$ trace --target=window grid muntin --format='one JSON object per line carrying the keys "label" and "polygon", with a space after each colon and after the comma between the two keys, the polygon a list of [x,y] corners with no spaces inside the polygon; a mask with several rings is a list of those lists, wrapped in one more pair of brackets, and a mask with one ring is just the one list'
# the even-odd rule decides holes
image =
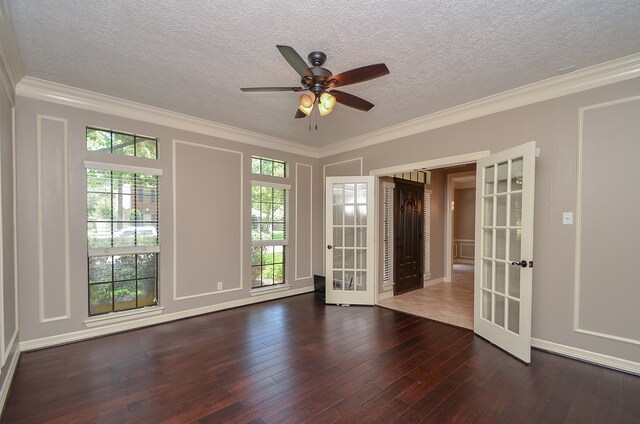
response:
{"label": "window grid muntin", "polygon": [[[141,173],[120,171],[107,170],[95,168],[87,168],[87,180],[92,171],[100,171],[105,173],[109,173],[109,191],[102,191],[90,190],[87,186],[87,200],[91,194],[110,195],[110,219],[90,219],[87,216],[87,224],[93,224],[97,227],[98,223],[108,224],[109,228],[109,247],[128,247],[149,246],[146,244],[138,245],[139,238],[137,228],[154,227],[156,232],[154,245],[158,245],[159,241],[159,204],[158,200],[159,182],[159,176]],[[127,220],[121,219],[114,219],[114,197],[118,195],[127,196],[131,196],[132,206],[130,214],[135,210],[139,212],[138,205],[140,194],[147,190],[153,190],[155,193],[150,196],[153,200],[150,202],[141,201],[140,203],[153,203],[155,207],[155,219],[148,220],[142,219],[131,219]],[[125,229],[113,224],[127,224],[136,229],[133,238],[133,245],[129,246],[115,246],[115,238],[114,236],[115,228]],[[135,193],[129,193],[114,190],[114,178],[115,175],[132,174],[133,180],[131,188]],[[142,175],[154,182],[153,186],[138,185],[138,181]],[[95,237],[99,238],[97,231]]]}
{"label": "window grid muntin", "polygon": [[[119,312],[136,309],[140,308],[139,303],[139,282],[146,280],[153,280],[154,284],[154,301],[150,304],[146,304],[141,307],[157,306],[158,282],[157,273],[158,253],[135,253],[136,254],[101,255],[88,257],[88,275],[91,275],[91,259],[95,257],[110,257],[111,279],[108,281],[97,281],[93,282],[89,281],[89,293],[88,312],[89,316],[95,316],[102,315],[114,312]],[[111,310],[92,314],[91,309],[91,286],[102,286],[105,285],[111,285]],[[123,283],[126,282],[135,282],[135,306],[131,308],[120,309],[116,309],[115,295],[116,291],[115,287],[117,283]],[[116,263],[114,259],[117,256],[130,256],[134,256],[134,274],[132,278],[120,279],[116,279],[115,275],[116,271]],[[139,276],[138,257],[142,255],[154,255],[155,271],[153,276]]]}
{"label": "window grid muntin", "polygon": [[[110,196],[110,220],[87,219],[87,224],[108,223],[109,227],[109,248],[96,248],[105,250],[109,254],[92,254],[97,249],[89,247],[88,265],[88,276],[91,277],[91,262],[93,257],[110,257],[111,277],[110,281],[88,281],[88,316],[96,316],[114,312],[119,312],[158,305],[158,261],[159,255],[157,250],[153,252],[138,252],[139,248],[150,247],[146,244],[139,245],[139,237],[137,229],[152,225],[156,232],[153,246],[159,246],[159,176],[140,172],[116,171],[97,168],[87,168],[87,179],[92,172],[99,171],[105,174],[109,172],[108,181],[109,191],[91,190],[87,187],[87,201],[90,194],[101,194]],[[141,194],[146,199],[148,190],[152,190],[151,201],[142,203],[155,203],[155,219],[151,220],[138,219],[122,220],[114,220],[114,199],[116,195],[130,196],[132,201],[130,214],[135,210],[140,214],[138,198]],[[111,297],[111,306],[110,310],[92,314],[91,308],[92,292],[91,287],[105,286],[110,285]],[[135,284],[135,306],[126,308],[117,308],[116,299],[116,284],[130,282]],[[114,224],[131,224],[135,228],[132,246],[115,246]],[[134,256],[134,272],[132,278],[116,279],[116,256]],[[139,257],[143,255],[153,255],[153,276],[139,276]],[[152,281],[153,301],[140,306],[140,284],[146,281]],[[133,179],[131,186],[132,194],[115,190],[114,180],[122,178],[124,174],[131,174]],[[138,178],[147,181],[153,181],[152,185],[138,185]],[[117,253],[110,253],[110,249],[118,249]],[[142,222],[141,226],[135,225]]]}
{"label": "window grid muntin", "polygon": [[[489,230],[492,235],[491,257],[484,255],[484,242],[481,248],[481,267],[485,267],[485,259],[491,263],[491,280],[488,287],[481,286],[481,293],[488,295],[491,300],[488,311],[491,315],[489,321],[509,332],[513,332],[510,327],[510,301],[516,303],[519,309],[520,298],[511,294],[511,277],[509,273],[509,268],[513,259],[518,260],[517,258],[510,258],[511,246],[510,235],[512,231],[521,231],[522,225],[510,225],[512,210],[511,198],[513,194],[520,194],[524,191],[520,189],[512,190],[513,174],[513,162],[522,161],[521,157],[485,166],[482,175],[482,196],[483,202],[490,200],[493,206],[491,210],[492,215],[489,225],[481,225],[482,231]],[[496,284],[497,263],[505,264],[504,275],[504,294],[496,290]],[[506,197],[506,208],[505,225],[498,225],[498,197]],[[504,258],[497,259],[497,236],[498,230],[505,230],[504,250]],[[499,165],[506,164],[506,186],[504,190],[499,190]],[[504,301],[502,308],[503,317],[502,325],[496,322],[497,297],[502,297]],[[492,176],[491,192],[487,192],[486,176]],[[480,316],[485,320],[485,303],[481,301],[482,310]],[[484,224],[485,207],[483,203],[481,210],[482,218],[481,222]],[[486,174],[490,167],[493,175]],[[519,332],[519,318],[517,324]],[[481,275],[485,274],[483,269]]]}
{"label": "window grid muntin", "polygon": [[[252,163],[251,165],[252,173],[255,174],[270,176],[282,178],[287,178],[287,165],[285,161],[284,161],[256,156],[252,156]],[[277,168],[282,170],[281,175],[277,175],[276,168]]]}
{"label": "window grid muntin", "polygon": [[[288,242],[288,188],[271,186],[267,183],[253,182],[251,196],[252,222],[252,249],[259,249],[259,263],[254,263],[254,253],[252,250],[252,289],[286,284],[286,246]],[[273,284],[265,283],[264,272],[265,267],[272,267],[273,271],[272,278]],[[272,249],[273,258],[271,263],[264,263],[265,252],[268,248]],[[276,282],[275,275],[276,264],[282,266],[282,278]],[[274,210],[277,206],[282,208],[282,219],[277,220],[274,216]],[[282,261],[275,262],[275,251],[279,246],[282,250]],[[275,238],[276,227],[282,230],[282,238]],[[262,215],[265,210],[269,211],[270,217],[266,220],[262,220]],[[252,216],[254,210],[259,212],[261,216],[255,221]],[[268,228],[268,238],[262,229]],[[281,199],[281,201],[276,201],[276,192]],[[258,189],[259,194],[255,196],[254,189]],[[259,268],[259,280],[255,277]],[[265,209],[264,205],[270,206]]]}
{"label": "window grid muntin", "polygon": [[[253,246],[252,249],[259,249],[260,252],[259,257],[259,264],[252,264],[252,288],[259,288],[285,284],[286,270],[285,271],[286,250],[284,245],[260,245],[256,246]],[[268,266],[271,266],[273,270],[273,283],[269,284],[265,284],[264,274],[263,269]],[[269,247],[273,247],[274,251],[271,254],[273,258],[271,263],[266,263],[264,256],[265,248]],[[275,282],[275,265],[281,265],[282,269],[282,282]],[[279,263],[275,261],[275,248],[282,246],[282,259]],[[259,279],[260,285],[255,285],[254,271],[259,268],[260,281]]]}
{"label": "window grid muntin", "polygon": [[[86,127],[86,137],[87,141],[86,146],[87,150],[91,151],[107,153],[140,158],[144,158],[156,160],[158,159],[158,138],[136,134],[93,127]],[[96,149],[90,149],[88,140],[89,138],[89,132],[96,131],[109,134],[109,148],[105,147]],[[114,152],[114,136],[133,137],[133,154],[129,154],[117,151]],[[139,142],[153,142],[153,152],[151,156],[138,156],[138,146]],[[121,148],[128,147],[126,146],[122,146]]]}

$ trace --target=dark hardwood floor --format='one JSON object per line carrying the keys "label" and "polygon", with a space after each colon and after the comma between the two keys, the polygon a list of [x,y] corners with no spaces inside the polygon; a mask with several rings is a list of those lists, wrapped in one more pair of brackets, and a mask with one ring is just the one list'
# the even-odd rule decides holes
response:
{"label": "dark hardwood floor", "polygon": [[449,423],[640,423],[640,377],[622,373],[534,350],[531,366],[525,366],[467,330],[381,308],[325,306],[318,298],[309,294],[206,315],[96,339],[22,354],[1,423],[359,423]]}

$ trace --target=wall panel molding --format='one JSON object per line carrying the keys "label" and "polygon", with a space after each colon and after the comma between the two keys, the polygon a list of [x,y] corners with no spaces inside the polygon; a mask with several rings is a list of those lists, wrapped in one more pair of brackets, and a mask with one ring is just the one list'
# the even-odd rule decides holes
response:
{"label": "wall panel molding", "polygon": [[[37,203],[38,247],[38,285],[39,317],[40,323],[69,319],[71,302],[70,297],[70,263],[69,240],[69,216],[68,193],[68,120],[61,118],[42,115],[37,115],[36,131],[37,135],[36,139]],[[64,255],[64,278],[65,314],[51,317],[47,317],[45,313],[45,294],[46,288],[44,263],[45,259],[44,242],[44,205],[43,190],[44,192],[42,149],[42,123],[46,120],[62,123],[63,171],[63,194],[62,205],[63,209]]]}
{"label": "wall panel molding", "polygon": [[13,186],[13,234],[14,270],[14,280],[15,322],[15,338],[18,338],[19,328],[19,321],[18,282],[18,246],[17,242],[18,238],[17,209],[17,173],[16,134],[16,115],[15,106],[12,109],[12,146]]}
{"label": "wall panel molding", "polygon": [[[5,283],[4,276],[4,246],[3,239],[4,241],[3,208],[3,203],[2,194],[0,191],[0,322],[0,369],[5,365],[5,347],[6,349],[5,340],[5,334],[4,315],[5,311],[4,304],[4,287]],[[0,159],[0,189],[2,186],[2,165]],[[0,121],[0,127],[3,125]],[[0,151],[1,149],[1,142],[0,144]],[[0,135],[1,137],[1,130]]]}
{"label": "wall panel molding", "polygon": [[[295,245],[296,255],[295,253],[294,277],[295,281],[313,278],[313,233],[312,229],[313,219],[313,169],[312,165],[300,163],[296,163],[295,188],[296,192],[295,211]],[[303,191],[302,187],[300,187],[298,177],[300,172],[299,168],[309,168],[309,185],[308,190],[305,186],[304,190],[309,192],[309,226],[308,230],[309,238],[309,275],[299,276],[298,272],[299,254],[301,248],[298,241],[299,239],[299,232],[300,230],[298,225],[299,217],[298,211],[299,209],[299,193]]]}
{"label": "wall panel molding", "polygon": [[640,96],[630,97],[583,107],[578,109],[578,147],[577,170],[576,203],[575,226],[575,244],[574,277],[574,299],[573,332],[636,345],[640,345],[640,340],[620,336],[613,334],[585,329],[580,327],[580,316],[581,310],[580,306],[581,294],[581,267],[582,245],[582,217],[583,209],[582,205],[583,191],[583,172],[584,162],[583,158],[584,146],[584,134],[585,114],[587,111],[609,107],[621,104],[640,100]]}
{"label": "wall panel molding", "polygon": [[[189,295],[178,296],[178,267],[177,258],[178,254],[177,243],[177,192],[176,187],[178,174],[176,170],[176,153],[178,145],[184,145],[192,147],[219,151],[239,155],[240,159],[240,166],[238,179],[239,183],[240,203],[240,210],[244,212],[244,194],[244,172],[243,174],[244,165],[243,161],[244,155],[242,152],[213,146],[173,139],[172,144],[172,174],[173,232],[173,299],[174,301],[191,299],[242,290],[243,286],[244,230],[244,222],[241,218],[239,231],[240,235],[240,251],[238,252],[240,260],[239,277],[239,287],[221,290],[217,290]],[[213,240],[210,242],[214,243],[217,241]]]}

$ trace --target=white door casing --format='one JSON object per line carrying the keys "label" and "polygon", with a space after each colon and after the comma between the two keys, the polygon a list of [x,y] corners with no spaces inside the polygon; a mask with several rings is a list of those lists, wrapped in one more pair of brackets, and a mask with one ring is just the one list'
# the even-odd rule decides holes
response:
{"label": "white door casing", "polygon": [[375,176],[350,176],[348,177],[327,177],[325,186],[326,206],[326,217],[325,228],[327,245],[325,246],[326,264],[325,274],[326,278],[326,302],[332,304],[344,304],[373,305],[375,301],[375,280],[374,276],[375,258],[374,240],[375,218]]}
{"label": "white door casing", "polygon": [[503,349],[526,363],[530,363],[531,345],[531,317],[533,254],[533,215],[536,145],[534,141],[477,160],[476,211],[476,231],[474,293],[474,332]]}

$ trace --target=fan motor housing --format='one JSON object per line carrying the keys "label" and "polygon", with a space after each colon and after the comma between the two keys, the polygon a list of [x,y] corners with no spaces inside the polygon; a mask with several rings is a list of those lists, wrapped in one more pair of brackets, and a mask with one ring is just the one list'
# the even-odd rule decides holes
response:
{"label": "fan motor housing", "polygon": [[[306,76],[301,79],[301,83],[303,87],[308,88],[312,91],[317,92],[318,90],[323,91],[326,81],[334,75],[327,69],[319,66],[315,66],[310,69],[314,77],[312,78]],[[318,85],[321,89],[317,89]],[[316,89],[314,91],[314,86]]]}
{"label": "fan motor housing", "polygon": [[315,67],[319,67],[323,65],[326,60],[327,55],[322,52],[318,51],[312,51],[308,56],[309,63],[310,63]]}

